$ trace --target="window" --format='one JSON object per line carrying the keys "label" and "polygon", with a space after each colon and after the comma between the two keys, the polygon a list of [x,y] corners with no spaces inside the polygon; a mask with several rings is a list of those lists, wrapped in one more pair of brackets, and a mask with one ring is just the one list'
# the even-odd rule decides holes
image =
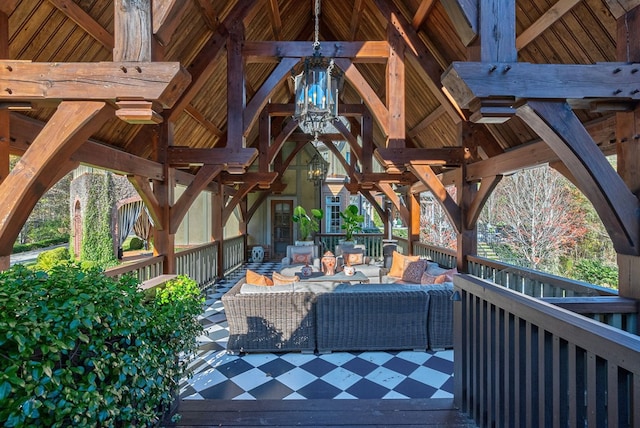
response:
{"label": "window", "polygon": [[327,233],[340,233],[340,223],[341,219],[340,215],[341,207],[341,203],[340,196],[327,196],[325,200],[326,225],[326,229]]}

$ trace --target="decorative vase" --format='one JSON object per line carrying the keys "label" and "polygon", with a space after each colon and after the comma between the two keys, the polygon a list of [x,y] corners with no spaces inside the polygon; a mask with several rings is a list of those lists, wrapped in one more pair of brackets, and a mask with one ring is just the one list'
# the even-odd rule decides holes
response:
{"label": "decorative vase", "polygon": [[307,264],[301,268],[301,274],[303,277],[307,277],[311,276],[312,272],[313,272],[312,267]]}
{"label": "decorative vase", "polygon": [[356,270],[354,266],[353,266],[348,265],[344,266],[344,274],[348,276],[352,276],[354,275]]}
{"label": "decorative vase", "polygon": [[326,251],[321,259],[322,270],[325,275],[335,275],[336,256],[330,251]]}

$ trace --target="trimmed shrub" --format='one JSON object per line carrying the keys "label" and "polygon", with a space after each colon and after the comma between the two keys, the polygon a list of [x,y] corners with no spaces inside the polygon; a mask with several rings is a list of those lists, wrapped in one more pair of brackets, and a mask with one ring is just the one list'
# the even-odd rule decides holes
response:
{"label": "trimmed shrub", "polygon": [[147,302],[143,293],[137,290],[138,282],[128,275],[118,280],[107,277],[99,270],[83,270],[73,265],[57,265],[49,273],[32,271],[18,264],[0,275],[0,360],[0,425],[8,427],[30,427],[147,426],[155,423],[171,403],[180,378],[185,372],[188,360],[177,358],[196,349],[196,337],[203,331],[196,317],[201,313],[203,300],[195,282],[185,277],[180,277]]}
{"label": "trimmed shrub", "polygon": [[132,237],[129,242],[129,250],[139,250],[143,249],[144,244],[143,240],[137,237]]}
{"label": "trimmed shrub", "polygon": [[64,247],[60,247],[52,250],[44,251],[37,256],[35,268],[37,270],[50,271],[54,266],[63,262],[68,262],[70,259],[68,248]]}

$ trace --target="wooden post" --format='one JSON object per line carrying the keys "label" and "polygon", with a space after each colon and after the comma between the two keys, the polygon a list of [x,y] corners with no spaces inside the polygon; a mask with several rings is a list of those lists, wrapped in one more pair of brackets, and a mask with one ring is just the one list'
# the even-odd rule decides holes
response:
{"label": "wooden post", "polygon": [[115,0],[114,5],[114,44],[113,57],[114,61],[144,61],[148,62],[152,60],[152,35],[151,0]]}
{"label": "wooden post", "polygon": [[230,30],[227,42],[227,119],[227,147],[234,150],[240,150],[244,145],[243,115],[245,104],[244,61],[242,54],[242,43],[244,38],[242,22],[241,22]]}
{"label": "wooden post", "polygon": [[413,256],[413,245],[412,245],[414,241],[419,241],[420,237],[420,220],[421,214],[420,193],[413,194],[409,192],[407,196],[407,203],[409,210],[409,216],[410,220],[408,226],[409,254]]}
{"label": "wooden post", "polygon": [[[640,197],[640,137],[640,107],[632,112],[622,112],[616,114],[616,143],[618,172],[631,191],[636,197]],[[619,17],[617,24],[617,60],[625,62],[640,63],[640,47],[637,42],[640,38],[640,6]],[[619,279],[619,296],[640,299],[640,257],[635,255],[622,254],[618,253]]]}
{"label": "wooden post", "polygon": [[219,181],[218,192],[212,194],[211,206],[212,218],[212,235],[211,240],[219,243],[218,244],[217,277],[222,277],[224,274],[223,255],[222,246],[224,230],[222,219],[223,219],[223,212],[225,204],[224,191],[224,186],[221,181]]}
{"label": "wooden post", "polygon": [[[0,184],[4,181],[9,174],[10,170],[10,116],[8,109],[0,109]],[[9,59],[9,41],[8,18],[7,14],[0,10],[0,59]]]}
{"label": "wooden post", "polygon": [[154,181],[153,192],[160,209],[159,215],[161,224],[156,226],[154,232],[154,255],[164,255],[163,268],[163,274],[176,274],[175,253],[175,233],[172,233],[171,226],[171,207],[174,201],[175,175],[175,169],[170,167],[168,163],[167,156],[168,147],[173,144],[173,126],[171,122],[166,121],[158,126],[159,130],[156,140],[156,161],[163,164],[164,180],[160,181]]}
{"label": "wooden post", "polygon": [[387,65],[387,75],[386,90],[388,113],[388,138],[387,147],[392,148],[400,148],[405,147],[405,77],[404,54],[404,41],[394,25],[394,22],[390,22],[388,26],[388,37],[391,50]]}

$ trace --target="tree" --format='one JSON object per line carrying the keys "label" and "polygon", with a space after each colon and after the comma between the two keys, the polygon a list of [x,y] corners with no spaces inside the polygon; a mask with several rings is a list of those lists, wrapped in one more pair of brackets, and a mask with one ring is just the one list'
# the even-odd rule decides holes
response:
{"label": "tree", "polygon": [[[442,207],[435,199],[430,191],[420,194],[420,241],[444,248],[457,249],[457,235]],[[447,192],[455,199],[456,195],[456,188],[452,186],[447,188]]]}
{"label": "tree", "polygon": [[503,237],[512,250],[517,254],[533,269],[540,269],[545,266],[547,270],[554,270],[560,256],[572,250],[580,238],[586,233],[584,212],[577,203],[571,192],[568,181],[547,166],[524,170],[504,179],[496,189],[492,197],[497,199],[497,209],[494,213],[498,222],[503,226]]}

